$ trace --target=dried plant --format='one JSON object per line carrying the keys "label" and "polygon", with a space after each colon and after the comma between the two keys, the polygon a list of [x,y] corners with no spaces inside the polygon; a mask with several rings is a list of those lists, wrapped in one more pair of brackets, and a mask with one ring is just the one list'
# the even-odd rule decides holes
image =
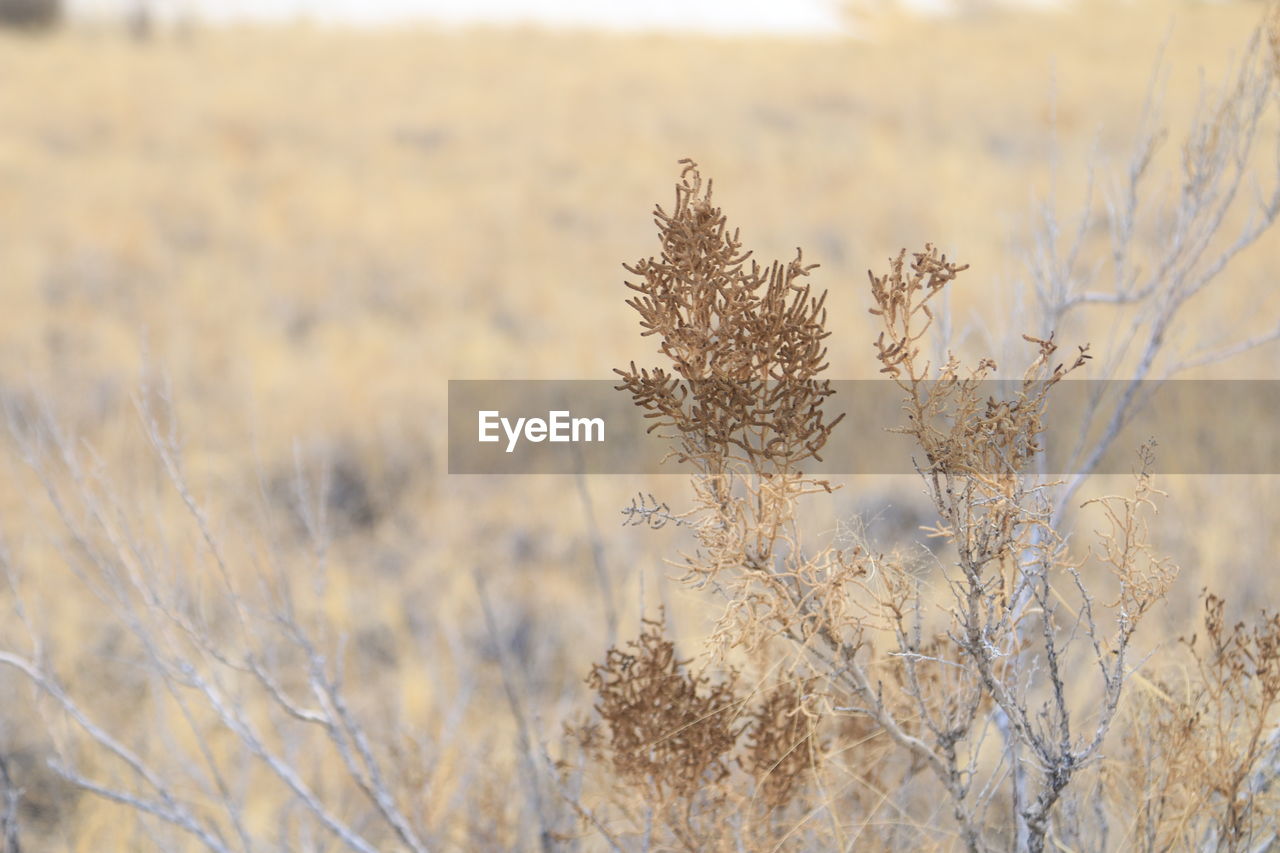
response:
{"label": "dried plant", "polygon": [[1141,850],[1194,849],[1228,851],[1269,850],[1280,841],[1280,799],[1274,786],[1280,771],[1280,721],[1276,714],[1280,691],[1280,615],[1263,611],[1255,622],[1227,624],[1225,600],[1209,593],[1204,600],[1203,631],[1182,642],[1192,661],[1190,668],[1168,669],[1164,678],[1153,677],[1130,716],[1115,774],[1117,800],[1129,806],[1130,836]]}
{"label": "dried plant", "polygon": [[907,395],[907,426],[898,430],[912,435],[923,450],[930,470],[985,478],[1016,475],[1041,448],[1036,439],[1044,428],[1042,418],[1048,393],[1054,384],[1089,360],[1088,347],[1083,345],[1071,366],[1050,366],[1057,349],[1051,338],[1043,341],[1024,334],[1023,339],[1037,347],[1039,352],[1025,372],[1016,396],[1006,401],[985,397],[979,392],[997,367],[992,359],[984,359],[966,372],[953,355],[934,377],[929,364],[921,361],[919,343],[928,333],[934,319],[929,303],[967,267],[950,263],[930,245],[914,256],[909,272],[905,268],[905,250],[891,262],[890,272],[878,277],[869,273],[875,307],[869,310],[881,319],[883,328],[875,344],[881,368]]}
{"label": "dried plant", "polygon": [[[871,275],[872,312],[883,324],[875,349],[883,370],[902,390],[907,432],[924,452],[919,469],[940,519],[931,531],[954,549],[955,574],[944,570],[940,588],[902,557],[881,555],[866,543],[813,548],[802,534],[797,504],[802,496],[831,490],[830,484],[804,474],[803,464],[818,457],[839,421],[824,415],[824,296],[794,282],[811,267],[752,264],[693,164],[685,162],[673,212],[657,211],[663,255],[627,268],[644,280],[631,285],[645,335],[656,335],[674,370],[629,368],[621,385],[673,443],[677,459],[693,471],[694,507],[679,517],[649,495],[625,513],[631,521],[678,518],[698,544],[680,563],[690,584],[714,590],[726,604],[711,642],[718,654],[784,649],[792,663],[787,686],[763,678],[765,700],[753,710],[743,765],[764,779],[757,792],[771,810],[797,795],[797,781],[818,764],[809,754],[823,721],[862,716],[901,752],[906,766],[928,770],[950,803],[955,829],[967,850],[984,850],[1011,841],[1028,850],[1042,850],[1063,790],[1096,759],[1117,712],[1129,670],[1126,654],[1137,623],[1172,582],[1173,567],[1151,555],[1141,514],[1152,507],[1148,449],[1133,496],[1095,502],[1109,526],[1101,532],[1098,560],[1109,567],[1118,588],[1112,605],[1100,605],[1084,584],[1085,557],[1072,556],[1050,520],[1049,485],[1030,476],[1053,387],[1089,360],[1086,346],[1068,363],[1058,363],[1052,336],[1025,338],[1034,350],[1012,396],[997,401],[983,383],[996,368],[989,358],[966,370],[953,356],[936,371],[919,357],[933,318],[929,302],[965,270],[928,246],[907,265],[904,251],[883,275]],[[653,777],[659,764],[678,776],[670,791],[690,790],[692,780],[730,782],[723,756],[735,745],[723,720],[714,744],[681,737],[682,727],[712,711],[716,692],[695,701],[701,681],[677,674],[671,649],[650,632],[642,640],[664,681],[661,688],[634,655],[612,651],[590,680],[613,738],[605,754],[623,777]],[[1099,676],[1096,710],[1082,726],[1069,704],[1067,669],[1083,656],[1092,660]],[[993,761],[984,745],[997,730],[1018,752]],[[988,817],[994,807],[1008,809],[1013,836]],[[665,735],[680,758],[655,752]],[[682,752],[701,742],[696,760]]]}
{"label": "dried plant", "polygon": [[646,796],[660,804],[672,797],[689,797],[724,780],[729,774],[729,755],[742,731],[737,712],[739,704],[735,691],[736,674],[731,672],[725,680],[713,681],[706,673],[695,675],[687,670],[689,662],[677,659],[673,642],[665,637],[661,621],[646,621],[643,633],[629,644],[630,652],[611,648],[604,662],[594,667],[587,682],[599,698],[595,709],[609,730],[608,755],[615,771],[622,779],[646,788]]}
{"label": "dried plant", "polygon": [[[956,749],[979,735],[982,704],[991,702],[991,720],[1037,771],[1030,787],[1020,785],[1021,766],[1015,766],[1011,806],[1019,847],[1042,850],[1054,807],[1068,784],[1098,753],[1116,713],[1126,675],[1126,652],[1139,618],[1167,590],[1173,571],[1161,560],[1136,561],[1149,553],[1138,511],[1149,505],[1149,473],[1142,469],[1134,498],[1116,507],[1103,504],[1113,528],[1101,534],[1103,550],[1120,584],[1113,629],[1107,630],[1096,615],[1099,608],[1083,580],[1080,560],[1071,558],[1060,533],[1049,524],[1053,511],[1046,484],[1028,475],[1027,465],[1038,450],[1052,386],[1088,361],[1086,345],[1068,365],[1056,364],[1053,339],[1023,336],[1036,350],[1013,396],[1002,401],[983,395],[981,383],[997,365],[987,358],[966,372],[951,356],[925,392],[924,383],[930,371],[915,346],[932,320],[927,302],[963,270],[929,248],[916,256],[908,275],[901,254],[885,277],[871,276],[876,313],[885,328],[876,348],[883,368],[904,391],[908,432],[926,454],[920,472],[940,520],[932,532],[954,546],[957,575],[946,579],[952,598],[947,625],[932,639],[935,646],[952,646],[950,653],[922,655],[918,620],[910,632],[898,598],[881,599],[893,618],[907,676],[902,689],[916,704],[932,735],[935,763],[953,800],[967,847],[978,850],[985,844],[976,809],[986,808],[971,783],[979,768],[972,748],[965,760]],[[1072,727],[1067,685],[1067,661],[1082,639],[1101,676],[1099,710],[1084,733]],[[924,689],[919,672],[940,665],[960,666],[969,677],[955,694],[966,699],[936,707],[937,692]]]}
{"label": "dried plant", "polygon": [[821,763],[824,750],[817,731],[817,717],[805,705],[816,692],[817,684],[813,678],[781,686],[769,693],[752,711],[750,722],[745,734],[744,766],[758,782],[757,796],[768,810],[783,809],[792,801],[814,769]]}
{"label": "dried plant", "polygon": [[[596,836],[612,849],[1272,850],[1280,841],[1276,778],[1280,770],[1280,617],[1268,612],[1253,624],[1229,622],[1222,599],[1206,595],[1203,631],[1179,647],[1184,657],[1135,661],[1137,631],[1173,583],[1177,568],[1151,545],[1148,519],[1158,505],[1152,447],[1141,448],[1131,491],[1080,502],[1073,498],[1143,399],[1142,385],[1280,339],[1280,329],[1262,329],[1180,357],[1167,347],[1194,300],[1280,217],[1280,183],[1238,216],[1275,95],[1280,17],[1268,33],[1252,41],[1235,74],[1209,98],[1182,137],[1171,208],[1148,215],[1155,150],[1166,134],[1148,119],[1128,169],[1102,211],[1085,210],[1076,229],[1060,229],[1048,204],[1032,267],[1036,311],[1011,338],[1015,380],[994,394],[995,359],[922,358],[944,331],[933,324],[940,296],[974,274],[931,247],[899,254],[869,280],[879,369],[902,392],[903,422],[933,514],[931,554],[857,537],[830,542],[805,530],[802,506],[836,488],[812,471],[842,423],[829,412],[826,302],[802,256],[765,265],[752,259],[693,162],[684,161],[671,210],[657,209],[660,254],[629,266],[631,304],[665,364],[618,371],[628,392],[693,480],[690,507],[644,493],[624,513],[627,522],[688,537],[678,565],[687,583],[715,604],[718,617],[704,647],[682,657],[662,621],[645,622],[634,642],[609,649],[587,677],[595,707],[557,761],[539,735],[482,584],[479,600],[516,728],[515,780],[490,776],[459,794],[440,756],[463,741],[446,730],[426,735],[399,721],[343,641],[347,625],[326,615],[318,593],[325,580],[323,510],[298,497],[316,553],[297,574],[220,534],[188,482],[179,441],[146,399],[139,407],[164,517],[128,504],[53,419],[11,411],[13,445],[46,495],[70,577],[101,606],[124,645],[102,667],[164,712],[167,731],[117,730],[111,704],[70,677],[40,613],[24,595],[32,563],[0,545],[13,618],[1,623],[0,668],[11,696],[34,696],[50,722],[55,768],[71,788],[124,807],[162,850],[550,848]],[[1127,381],[1119,399],[1090,410],[1065,483],[1035,473],[1062,380],[1084,371]],[[1118,343],[1097,354],[1082,345],[1061,356],[1054,334],[1086,308],[1133,312]],[[22,779],[0,754],[0,839],[18,849]],[[1090,234],[1110,237],[1102,264],[1086,264]],[[471,687],[461,686],[449,717],[468,716]],[[1072,525],[1097,519],[1093,547]]]}
{"label": "dried plant", "polygon": [[656,423],[651,429],[676,428],[682,460],[693,460],[708,474],[720,473],[728,462],[740,462],[757,471],[789,475],[799,463],[817,456],[839,418],[827,420],[821,402],[832,393],[829,383],[818,378],[826,367],[825,293],[815,296],[802,281],[816,265],[804,265],[799,249],[793,261],[762,266],[743,248],[736,230],[730,232],[725,215],[712,204],[711,182],[705,184],[692,161],[682,161],[685,166],[672,212],[654,211],[662,242],[662,255],[625,267],[642,281],[626,285],[639,294],[626,302],[640,315],[643,336],[660,335],[660,351],[671,361],[673,374],[662,368],[618,370],[625,388]]}
{"label": "dried plant", "polygon": [[721,622],[720,640],[725,647],[763,643],[765,635],[747,636],[763,624],[759,608],[788,607],[774,622],[805,632],[841,617],[817,617],[821,600],[839,608],[845,596],[833,595],[800,603],[778,585],[840,587],[862,573],[864,567],[827,558],[839,556],[831,550],[813,559],[801,558],[793,525],[795,500],[812,491],[830,489],[826,482],[804,476],[803,462],[817,458],[840,418],[828,418],[821,405],[832,393],[825,371],[825,297],[797,281],[812,270],[800,260],[761,266],[744,250],[693,163],[685,160],[673,211],[655,210],[662,243],[662,255],[626,267],[643,280],[627,285],[639,294],[627,302],[640,314],[643,335],[660,335],[659,351],[671,360],[673,374],[662,368],[620,370],[622,386],[655,423],[650,430],[672,438],[679,460],[693,468],[698,510],[680,518],[696,532],[699,550],[685,561],[689,580],[722,588],[730,605]]}
{"label": "dried plant", "polygon": [[[600,786],[607,792],[606,800],[632,828],[628,833],[616,826],[606,833],[615,847],[626,834],[641,839],[643,844],[691,850],[730,849],[741,843],[755,849],[784,837],[795,827],[784,819],[788,806],[807,790],[823,750],[815,734],[815,717],[806,706],[812,695],[813,680],[784,681],[765,690],[743,691],[735,669],[715,678],[704,668],[696,673],[689,668],[692,661],[680,659],[662,620],[645,620],[641,634],[622,649],[610,648],[603,662],[593,667],[586,681],[596,695],[595,718],[569,727],[570,738],[607,774]],[[587,825],[604,826],[598,815],[579,799],[574,806]]]}
{"label": "dried plant", "polygon": [[[352,851],[431,849],[431,830],[414,804],[436,779],[430,762],[410,773],[400,764],[406,732],[376,724],[353,685],[372,673],[348,671],[349,655],[336,627],[298,587],[319,587],[317,574],[292,578],[276,563],[245,578],[236,571],[240,550],[216,534],[217,527],[193,493],[165,393],[154,393],[137,401],[142,431],[153,452],[153,477],[161,486],[157,506],[175,509],[173,532],[163,536],[139,508],[127,506],[84,449],[66,435],[47,411],[7,409],[11,434],[64,529],[68,575],[90,592],[118,626],[109,683],[116,702],[124,685],[136,688],[153,707],[175,711],[176,729],[163,725],[164,749],[117,733],[82,678],[67,678],[41,629],[37,608],[25,603],[23,573],[0,538],[0,572],[14,601],[15,617],[0,652],[0,674],[25,681],[40,701],[54,746],[49,765],[70,786],[133,810],[158,848],[242,851],[272,847],[300,848],[324,838]],[[254,800],[273,794],[290,803],[278,824],[265,831],[253,813]],[[307,518],[322,542],[321,514],[308,505]],[[323,546],[318,546],[312,572],[323,573]],[[174,559],[187,554],[191,565]]]}
{"label": "dried plant", "polygon": [[[952,353],[927,361],[939,297],[969,270],[929,246],[910,256],[904,251],[870,279],[871,310],[881,327],[874,347],[881,371],[903,394],[903,426],[920,451],[915,464],[938,519],[925,531],[938,541],[932,567],[864,540],[826,544],[801,530],[800,499],[834,487],[808,472],[841,421],[827,414],[825,293],[804,282],[813,265],[753,262],[693,163],[684,160],[673,209],[656,211],[662,254],[627,267],[644,337],[655,336],[669,367],[620,369],[622,384],[692,476],[693,504],[682,512],[647,494],[625,511],[628,522],[658,528],[673,520],[695,543],[679,562],[685,581],[724,603],[706,651],[749,661],[787,660],[787,667],[754,669],[764,700],[742,711],[749,723],[739,763],[769,809],[798,804],[807,814],[784,839],[811,844],[818,814],[831,828],[821,846],[848,846],[847,832],[865,844],[1040,851],[1055,843],[1100,850],[1141,837],[1149,850],[1189,846],[1260,850],[1276,839],[1267,804],[1276,761],[1277,620],[1269,616],[1255,629],[1225,629],[1220,600],[1209,597],[1205,644],[1188,643],[1197,671],[1178,692],[1134,671],[1132,648],[1139,625],[1171,587],[1178,568],[1152,548],[1148,520],[1163,493],[1153,485],[1154,444],[1141,447],[1132,490],[1078,503],[1081,519],[1098,518],[1094,548],[1082,548],[1067,511],[1075,494],[1145,398],[1142,382],[1260,346],[1277,336],[1267,332],[1190,361],[1160,361],[1166,341],[1183,309],[1276,220],[1280,195],[1266,196],[1236,236],[1225,234],[1277,76],[1274,14],[1268,39],[1254,37],[1234,77],[1194,120],[1184,139],[1179,196],[1162,257],[1140,261],[1134,239],[1142,182],[1162,133],[1147,132],[1129,171],[1127,194],[1109,204],[1115,291],[1088,290],[1078,270],[1093,217],[1083,216],[1075,244],[1062,254],[1052,217],[1034,267],[1039,318],[1030,318],[1018,380],[1001,382],[992,357],[967,366]],[[1132,333],[1102,354],[1101,377],[1133,369],[1118,400],[1089,408],[1064,482],[1037,474],[1056,386],[1092,364],[1087,344],[1061,357],[1054,330],[1085,304],[1135,308]],[[1140,736],[1126,718],[1124,740],[1145,796],[1133,832],[1111,835],[1110,826],[1127,822],[1102,801],[1102,759],[1131,681],[1145,686],[1135,702],[1155,723]],[[652,715],[642,727],[651,741],[662,736],[659,712],[633,701],[629,712]],[[703,760],[717,762],[734,747],[726,741]],[[885,807],[896,812],[889,832],[876,815]],[[856,785],[876,791],[874,798],[848,793]],[[720,791],[732,790],[736,777],[726,772]]]}
{"label": "dried plant", "polygon": [[[1203,87],[1195,114],[1179,136],[1159,122],[1161,66],[1157,66],[1139,115],[1140,129],[1122,168],[1114,180],[1103,180],[1097,159],[1089,164],[1086,199],[1071,221],[1063,221],[1052,194],[1041,205],[1028,258],[1026,325],[1041,337],[1086,317],[1117,329],[1107,348],[1098,352],[1092,378],[1118,380],[1122,392],[1090,402],[1066,464],[1072,475],[1059,490],[1055,526],[1061,525],[1076,493],[1098,467],[1125,426],[1145,404],[1153,383],[1220,363],[1280,340],[1280,323],[1258,329],[1239,322],[1213,340],[1194,318],[1195,307],[1230,285],[1225,273],[1240,254],[1261,240],[1280,217],[1280,136],[1267,128],[1280,94],[1280,6],[1268,4],[1264,21],[1244,47],[1235,66],[1218,85]],[[1168,144],[1178,145],[1178,167],[1161,176],[1156,169],[1160,149]]]}

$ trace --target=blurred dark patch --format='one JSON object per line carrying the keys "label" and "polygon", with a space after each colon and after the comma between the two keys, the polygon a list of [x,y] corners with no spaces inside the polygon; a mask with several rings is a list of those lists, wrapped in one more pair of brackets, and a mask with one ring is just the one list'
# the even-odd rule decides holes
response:
{"label": "blurred dark patch", "polygon": [[504,596],[494,602],[500,611],[494,615],[497,622],[497,637],[484,633],[475,644],[483,658],[490,663],[499,664],[504,660],[526,673],[545,672],[544,665],[538,662],[538,650],[536,646],[537,627],[532,607]]}
{"label": "blurred dark patch", "polygon": [[850,94],[836,92],[820,94],[808,100],[808,106],[814,110],[839,115],[850,115],[868,111],[866,105]]}
{"label": "blurred dark patch", "polygon": [[285,332],[290,341],[296,344],[302,343],[308,338],[318,322],[318,318],[313,310],[303,307],[299,307],[290,313],[285,323]]}
{"label": "blurred dark patch", "polygon": [[447,144],[451,138],[451,134],[445,129],[438,127],[399,127],[393,133],[393,137],[396,143],[423,151],[433,151]]}
{"label": "blurred dark patch", "polygon": [[503,308],[497,308],[490,314],[490,322],[494,329],[501,332],[512,340],[519,341],[527,338],[526,329],[528,318],[520,316],[513,311]]}
{"label": "blurred dark patch", "polygon": [[394,669],[399,657],[396,639],[390,628],[384,625],[379,625],[362,629],[355,635],[355,649],[362,663],[368,663],[384,669]]}
{"label": "blurred dark patch", "polygon": [[358,528],[367,528],[373,526],[381,515],[381,509],[377,504],[371,492],[367,473],[352,458],[342,458],[330,470],[326,500],[328,511],[339,523]]}
{"label": "blurred dark patch", "polygon": [[140,42],[149,41],[154,34],[155,24],[151,2],[147,0],[137,0],[125,18],[126,31],[131,38]]}
{"label": "blurred dark patch", "polygon": [[[286,510],[298,536],[305,538],[324,529],[333,534],[343,534],[352,530],[371,528],[381,515],[381,509],[375,505],[365,473],[356,461],[344,455],[330,464],[327,470],[317,475],[312,472],[295,470],[292,466],[271,476],[268,481],[268,496],[273,504]],[[323,492],[317,500],[316,491]]]}
{"label": "blurred dark patch", "polygon": [[537,531],[525,528],[511,530],[509,536],[512,562],[518,564],[535,562],[541,558],[544,552],[543,545]]}
{"label": "blurred dark patch", "polygon": [[305,539],[321,530],[334,537],[371,531],[391,513],[408,485],[411,466],[400,459],[384,459],[382,465],[374,465],[348,445],[334,449],[320,449],[287,466],[281,466],[267,480],[267,495],[273,505],[285,511],[298,535]]}
{"label": "blurred dark patch", "polygon": [[[10,790],[19,794],[16,823],[23,850],[38,850],[37,842],[55,837],[58,829],[74,814],[76,803],[82,792],[50,767],[50,761],[57,757],[37,744],[0,743],[0,750],[9,779]],[[0,809],[6,792],[0,782]]]}
{"label": "blurred dark patch", "polygon": [[785,131],[793,130],[797,125],[796,115],[792,111],[766,104],[758,104],[753,110],[752,116],[756,123],[776,130]]}
{"label": "blurred dark patch", "polygon": [[897,496],[890,500],[883,496],[877,498],[873,496],[863,498],[855,502],[851,516],[858,520],[850,526],[867,540],[868,545],[875,551],[891,551],[897,549],[911,550],[918,547],[933,553],[937,550],[940,540],[929,538],[921,528],[936,525],[938,515],[923,499],[917,502]]}
{"label": "blurred dark patch", "polygon": [[820,263],[832,266],[841,266],[845,264],[849,256],[847,238],[834,227],[825,227],[818,230],[812,242],[816,250],[814,255]]}
{"label": "blurred dark patch", "polygon": [[38,32],[52,28],[61,22],[63,15],[63,5],[61,0],[0,0],[0,27],[30,32]]}

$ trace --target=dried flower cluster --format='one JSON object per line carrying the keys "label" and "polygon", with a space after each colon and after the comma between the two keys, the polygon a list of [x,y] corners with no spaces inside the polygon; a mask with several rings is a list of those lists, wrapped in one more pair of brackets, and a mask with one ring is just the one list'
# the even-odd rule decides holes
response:
{"label": "dried flower cluster", "polygon": [[[784,836],[789,828],[783,818],[822,759],[822,750],[805,703],[813,681],[782,683],[758,695],[740,689],[738,673],[731,669],[715,679],[704,669],[696,673],[689,669],[692,660],[680,660],[661,620],[645,620],[641,634],[622,649],[610,649],[603,662],[594,666],[586,681],[596,695],[595,720],[568,727],[569,735],[598,766],[606,771],[628,817],[655,844],[691,850],[727,849],[725,827],[731,816],[737,815],[740,835],[753,838],[752,847],[769,844]],[[578,803],[578,813],[591,819],[587,808]]]}
{"label": "dried flower cluster", "polygon": [[609,730],[608,751],[615,770],[623,780],[650,788],[654,801],[664,802],[672,795],[688,797],[723,780],[729,773],[729,755],[741,732],[734,674],[716,682],[704,674],[694,675],[687,670],[689,662],[677,659],[673,642],[664,637],[662,622],[646,621],[644,631],[628,645],[629,651],[610,649],[604,662],[594,667],[587,681],[598,697],[596,711]]}
{"label": "dried flower cluster", "polygon": [[638,294],[627,302],[640,315],[643,336],[660,335],[660,352],[671,361],[672,368],[618,370],[625,388],[656,423],[651,429],[676,428],[682,457],[712,467],[736,459],[761,471],[787,472],[808,457],[817,457],[839,418],[827,420],[821,403],[832,393],[828,382],[817,378],[826,367],[825,292],[815,296],[802,281],[816,265],[804,265],[799,249],[793,261],[762,266],[742,247],[737,230],[730,231],[724,214],[712,204],[712,188],[690,160],[685,163],[672,212],[654,211],[662,242],[661,255],[625,267],[641,281],[626,284]]}
{"label": "dried flower cluster", "polygon": [[905,250],[891,261],[890,270],[879,277],[869,272],[874,307],[869,312],[880,318],[883,327],[875,344],[882,371],[893,379],[906,394],[905,414],[909,425],[899,431],[912,435],[924,452],[930,471],[986,477],[1017,474],[1041,448],[1037,438],[1044,428],[1042,418],[1051,387],[1089,359],[1088,346],[1082,346],[1070,366],[1052,362],[1058,347],[1052,341],[1022,336],[1039,351],[1026,370],[1014,396],[1002,401],[978,393],[998,366],[988,357],[966,372],[953,355],[934,376],[933,366],[920,358],[919,342],[928,334],[934,319],[929,303],[969,266],[951,263],[930,244],[924,251],[914,254],[909,270],[905,267]]}

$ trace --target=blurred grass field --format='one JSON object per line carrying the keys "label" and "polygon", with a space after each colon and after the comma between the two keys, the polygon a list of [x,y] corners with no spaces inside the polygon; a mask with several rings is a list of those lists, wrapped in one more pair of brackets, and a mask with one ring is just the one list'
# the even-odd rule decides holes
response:
{"label": "blurred grass field", "polygon": [[[447,476],[443,409],[448,378],[608,378],[614,366],[654,357],[625,304],[621,264],[656,251],[650,208],[669,201],[678,159],[692,156],[715,181],[718,200],[761,256],[789,257],[799,244],[830,292],[832,377],[874,376],[865,271],[929,240],[973,267],[953,306],[965,354],[1007,337],[1034,204],[1054,193],[1065,212],[1080,204],[1091,155],[1102,174],[1122,168],[1158,54],[1165,58],[1163,122],[1176,128],[1194,108],[1201,76],[1218,79],[1260,18],[1259,4],[1092,4],[1047,14],[988,11],[946,20],[872,19],[859,39],[810,41],[502,30],[348,32],[318,28],[199,30],[140,42],[100,29],[0,39],[0,391],[16,401],[39,391],[95,450],[125,498],[145,513],[157,488],[144,463],[132,399],[144,378],[166,376],[198,496],[249,567],[263,512],[290,513],[282,492],[296,472],[328,471],[324,502],[334,529],[325,605],[381,662],[375,676],[404,718],[443,719],[462,683],[477,677],[476,695],[443,751],[452,789],[507,788],[514,774],[511,723],[499,700],[492,643],[478,623],[472,571],[484,572],[546,732],[588,705],[580,679],[606,644],[587,521],[578,489],[562,478],[464,479]],[[1256,607],[1276,603],[1275,477],[1178,480],[1160,541],[1185,571],[1162,619],[1169,637],[1182,630],[1200,586],[1210,582]],[[0,469],[0,525],[29,595],[56,617],[59,658],[90,671],[108,632],[90,598],[69,593],[30,476],[10,453]],[[670,600],[677,630],[697,635],[700,615],[663,576],[678,537],[614,527],[615,513],[644,482],[600,477],[587,485],[627,634],[639,619],[642,576],[648,605]],[[1197,328],[1209,340],[1229,329],[1260,331],[1280,313],[1280,242],[1273,234],[1238,260],[1221,295],[1197,308]],[[114,808],[89,799],[61,802],[54,787],[39,822],[53,850],[135,849],[137,840]],[[911,530],[909,481],[851,481],[828,522],[859,510],[881,519],[890,534]],[[1209,376],[1277,378],[1275,346],[1219,366]],[[29,726],[0,699],[0,740],[37,744]],[[1083,327],[1059,331],[1064,342],[1106,332]],[[683,485],[650,484],[678,502]],[[1176,170],[1178,151],[1165,148],[1159,163]],[[170,507],[150,516],[162,537]]]}

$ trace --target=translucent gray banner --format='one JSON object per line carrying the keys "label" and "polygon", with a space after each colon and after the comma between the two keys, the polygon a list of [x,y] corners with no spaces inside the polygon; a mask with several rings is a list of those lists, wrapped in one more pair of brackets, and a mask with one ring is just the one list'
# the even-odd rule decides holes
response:
{"label": "translucent gray banner", "polygon": [[[1081,469],[1100,436],[1107,432],[1118,405],[1129,394],[1141,403],[1091,470],[1098,474],[1133,472],[1137,447],[1154,439],[1159,472],[1185,474],[1280,474],[1280,380],[1189,380],[1149,382],[1065,380],[1050,390],[1040,453],[1031,469],[1050,475],[1069,475]],[[653,424],[614,380],[450,380],[448,418],[449,468],[450,474],[688,474],[688,468],[667,457],[674,443],[648,431]],[[910,474],[925,460],[911,437],[889,431],[906,423],[902,390],[890,380],[831,381],[834,392],[824,407],[829,421],[844,413],[818,459],[804,462],[803,472],[812,475]],[[979,385],[982,399],[1015,400],[1020,383],[993,379]]]}

